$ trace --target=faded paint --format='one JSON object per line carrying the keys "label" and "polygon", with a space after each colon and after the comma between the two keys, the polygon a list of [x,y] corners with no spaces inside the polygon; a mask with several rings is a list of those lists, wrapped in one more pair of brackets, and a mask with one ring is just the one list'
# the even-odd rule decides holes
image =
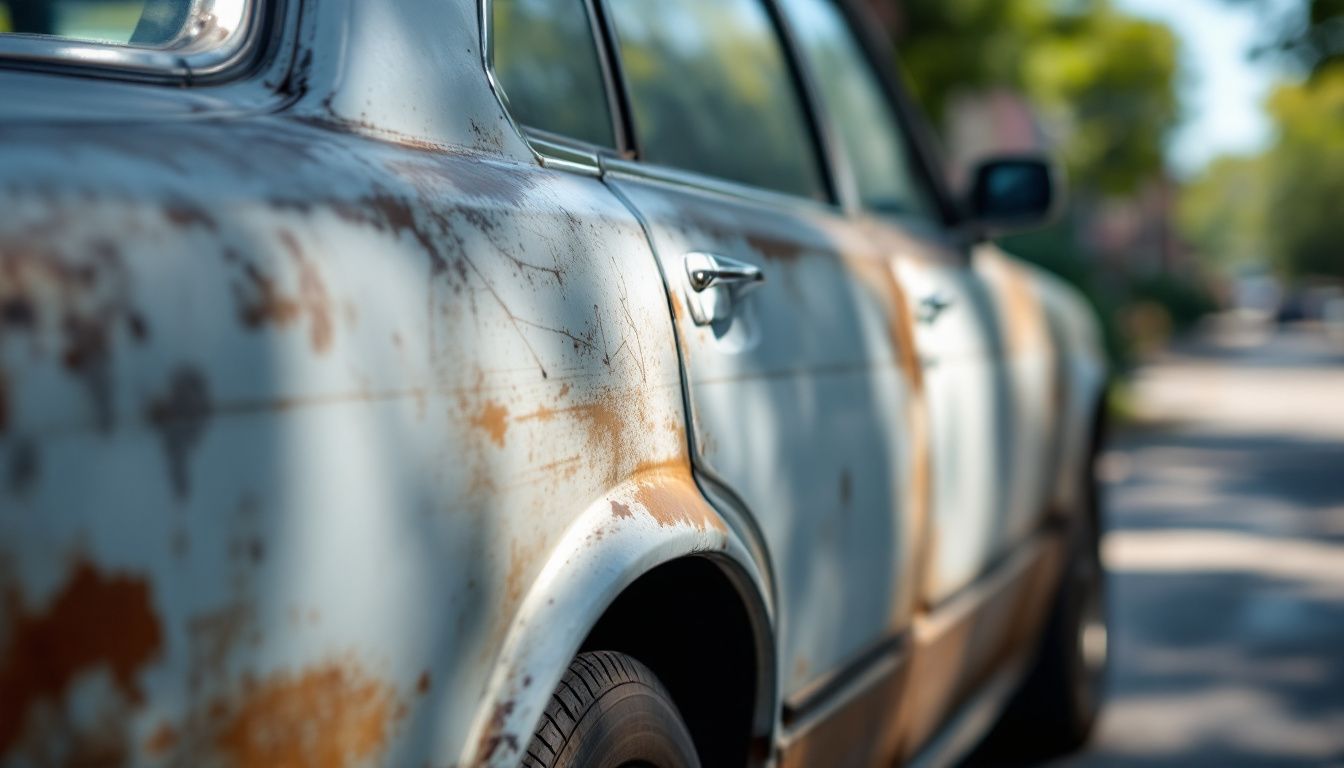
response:
{"label": "faded paint", "polygon": [[[475,1],[339,0],[287,10],[276,29],[282,44],[255,72],[202,91],[0,70],[7,111],[0,131],[0,489],[0,762],[136,762],[155,757],[252,764],[513,763],[573,648],[623,586],[667,559],[712,554],[742,573],[767,652],[793,661],[780,680],[760,680],[756,739],[768,739],[782,696],[833,668],[874,635],[910,624],[918,578],[937,543],[930,475],[947,461],[933,447],[928,372],[910,325],[906,280],[864,223],[812,205],[797,209],[682,192],[677,200],[631,195],[667,262],[661,273],[641,222],[604,181],[539,166],[484,77]],[[769,280],[729,329],[693,328],[684,312],[678,255],[705,247],[766,267]],[[1095,376],[1085,321],[1063,323],[1080,352],[1065,376],[1071,446]],[[689,455],[746,502],[727,522],[700,496]],[[1040,287],[1030,274],[1009,286],[1019,298]]]}

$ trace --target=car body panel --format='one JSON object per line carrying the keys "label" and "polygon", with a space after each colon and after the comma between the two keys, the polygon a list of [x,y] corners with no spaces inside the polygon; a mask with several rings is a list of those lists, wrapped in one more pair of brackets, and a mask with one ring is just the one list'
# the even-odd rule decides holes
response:
{"label": "car body panel", "polygon": [[[22,766],[82,759],[125,764],[266,765],[289,759],[334,764],[514,765],[567,661],[616,595],[652,568],[685,557],[707,557],[731,576],[758,634],[757,740],[791,764],[833,756],[838,734],[877,734],[857,760],[910,754],[1001,658],[1021,651],[1056,577],[1040,525],[1075,508],[1104,372],[1092,320],[1073,292],[997,254],[948,263],[903,229],[830,207],[757,203],[627,173],[541,159],[506,113],[484,70],[480,4],[471,0],[295,0],[278,5],[273,46],[256,67],[216,86],[178,88],[0,69],[0,495],[0,764]],[[717,338],[688,322],[676,270],[685,249],[716,249],[767,268],[755,336]],[[920,277],[968,285],[981,322],[922,341],[915,320]],[[934,353],[978,361],[969,399],[922,359]],[[880,656],[874,685],[833,690],[827,681]],[[834,719],[785,724],[783,708],[823,700]],[[980,485],[978,521],[948,499],[956,485]],[[1015,408],[1017,428],[994,423],[994,409]]]}
{"label": "car body panel", "polygon": [[[669,287],[685,366],[697,466],[730,488],[752,513],[763,534],[783,599],[780,607],[781,690],[787,700],[864,652],[867,646],[908,625],[914,610],[916,559],[923,523],[920,401],[910,352],[892,332],[900,311],[894,281],[863,278],[887,269],[856,226],[819,206],[753,201],[738,196],[616,173],[607,177],[645,221]],[[708,252],[761,267],[765,283],[735,299],[727,321],[699,326],[686,306],[697,298],[688,281],[684,257],[691,252]]]}
{"label": "car body panel", "polygon": [[[365,760],[461,759],[473,710],[488,696],[493,661],[518,621],[521,602],[584,511],[632,477],[685,463],[686,442],[676,347],[657,269],[636,220],[598,180],[473,154],[429,153],[287,119],[264,117],[243,121],[142,125],[122,134],[91,127],[7,126],[0,131],[5,183],[0,243],[7,484],[0,490],[7,634],[6,698],[18,722],[3,748],[20,765],[61,750],[116,749],[140,759],[182,753],[246,764],[281,754],[248,731],[272,707],[314,706],[317,698],[364,692],[378,707],[335,710],[293,736],[340,746],[341,728],[365,728],[380,738],[348,749]],[[52,682],[23,677],[41,638],[58,629],[94,638],[49,662],[67,665]],[[672,515],[643,536],[683,555],[726,547],[722,533],[709,542],[682,534],[704,521]],[[128,648],[91,604],[119,595],[143,645]],[[631,505],[632,525],[646,527],[640,505]]]}

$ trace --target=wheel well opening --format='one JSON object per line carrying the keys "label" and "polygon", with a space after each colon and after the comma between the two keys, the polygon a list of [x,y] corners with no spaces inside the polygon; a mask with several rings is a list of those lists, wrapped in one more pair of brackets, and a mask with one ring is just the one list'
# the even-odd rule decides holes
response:
{"label": "wheel well opening", "polygon": [[690,557],[665,564],[639,578],[614,601],[582,644],[580,651],[609,650],[631,655],[652,669],[671,695],[687,725],[703,764],[716,766],[747,765],[753,754],[753,727],[757,685],[757,651],[751,620],[735,585],[718,564],[704,557]]}

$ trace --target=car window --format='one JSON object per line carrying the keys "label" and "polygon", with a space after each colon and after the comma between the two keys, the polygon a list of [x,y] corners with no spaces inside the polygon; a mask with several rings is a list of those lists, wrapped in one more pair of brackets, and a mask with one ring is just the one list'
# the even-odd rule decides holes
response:
{"label": "car window", "polygon": [[821,169],[804,108],[774,23],[759,0],[609,0],[633,116],[634,130],[642,159],[768,189],[808,197],[826,199]]}
{"label": "car window", "polygon": [[514,119],[526,126],[608,147],[614,146],[613,125],[592,26],[584,0],[493,0],[492,67]]}
{"label": "car window", "polygon": [[0,0],[0,33],[52,36],[77,41],[119,44],[146,47],[167,47],[177,42],[211,17],[234,18],[242,14],[239,10],[221,9],[221,5],[239,9],[243,0],[219,0],[208,4],[186,0]]}
{"label": "car window", "polygon": [[817,83],[824,107],[833,120],[850,162],[861,200],[865,207],[882,212],[913,214],[933,218],[936,210],[932,197],[919,174],[892,103],[842,12],[832,0],[783,0],[782,7],[797,37],[804,58]]}

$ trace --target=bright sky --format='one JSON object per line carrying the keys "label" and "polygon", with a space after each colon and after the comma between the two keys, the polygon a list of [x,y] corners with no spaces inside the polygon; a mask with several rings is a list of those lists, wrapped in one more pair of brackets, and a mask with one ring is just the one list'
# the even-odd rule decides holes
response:
{"label": "bright sky", "polygon": [[1168,24],[1179,36],[1183,46],[1181,94],[1185,120],[1169,147],[1169,159],[1178,175],[1189,175],[1201,169],[1211,160],[1221,154],[1252,152],[1263,147],[1270,140],[1272,129],[1262,106],[1276,79],[1277,68],[1267,60],[1249,61],[1245,53],[1261,40],[1270,18],[1265,12],[1216,0],[1116,0],[1115,5],[1122,10]]}

